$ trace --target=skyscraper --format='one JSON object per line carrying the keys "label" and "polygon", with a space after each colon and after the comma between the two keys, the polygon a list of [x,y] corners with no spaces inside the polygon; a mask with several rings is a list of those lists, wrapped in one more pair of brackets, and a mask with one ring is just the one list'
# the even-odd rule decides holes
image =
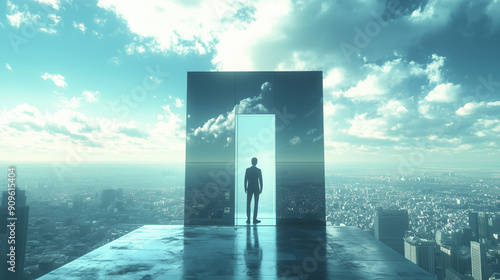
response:
{"label": "skyscraper", "polygon": [[440,246],[442,265],[442,269],[451,268],[458,270],[458,253],[456,248],[451,246],[443,245],[444,246]]}
{"label": "skyscraper", "polygon": [[[25,191],[15,188],[15,217],[15,228],[7,226],[12,222],[7,219],[13,217],[9,215],[8,202],[9,195],[6,190],[2,194],[2,201],[0,207],[0,279],[6,279],[19,280],[23,279],[25,257],[29,214],[29,208],[26,204],[26,200]],[[15,244],[7,237],[14,236],[15,238]],[[7,270],[14,265],[13,271]],[[15,250],[11,251],[11,246],[15,246]],[[9,263],[10,260],[15,260]]]}
{"label": "skyscraper", "polygon": [[485,245],[482,244],[478,242],[472,241],[471,242],[471,253],[472,273],[472,277],[476,280],[487,280],[488,278],[486,268],[486,254]]}
{"label": "skyscraper", "polygon": [[478,212],[469,212],[469,225],[472,230],[472,240],[477,241],[478,241]]}
{"label": "skyscraper", "polygon": [[103,189],[100,195],[100,207],[103,208],[108,208],[115,200],[116,195],[115,193],[115,189]]}
{"label": "skyscraper", "polygon": [[387,245],[404,256],[404,240],[405,232],[408,228],[409,223],[407,210],[385,210],[381,208],[377,208],[375,216],[374,224],[375,238]]}
{"label": "skyscraper", "polygon": [[484,212],[479,212],[478,215],[478,232],[479,242],[483,243],[484,244],[488,238],[489,233],[488,230],[488,220],[490,215]]}
{"label": "skyscraper", "polygon": [[404,241],[404,254],[406,258],[419,266],[430,273],[434,275],[436,271],[435,266],[435,243],[431,241],[414,239],[412,238],[405,238]]}

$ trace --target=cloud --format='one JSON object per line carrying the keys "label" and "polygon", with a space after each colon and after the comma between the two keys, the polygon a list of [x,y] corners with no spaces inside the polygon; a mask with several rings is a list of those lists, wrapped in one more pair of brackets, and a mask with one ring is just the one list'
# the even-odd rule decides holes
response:
{"label": "cloud", "polygon": [[500,25],[500,20],[498,16],[498,15],[500,12],[500,1],[496,0],[493,0],[492,2],[491,0],[486,9],[486,13],[490,18],[492,21],[492,28],[493,30],[498,28]]}
{"label": "cloud", "polygon": [[380,115],[389,115],[400,116],[403,114],[408,112],[408,108],[407,110],[403,105],[402,102],[398,100],[393,99],[386,102],[388,103],[383,104],[377,108],[377,113]]}
{"label": "cloud", "polygon": [[345,97],[356,99],[367,100],[378,99],[381,95],[385,95],[387,92],[385,88],[381,84],[376,76],[369,74],[365,80],[359,81],[355,87],[351,88],[344,93]]}
{"label": "cloud", "polygon": [[147,133],[142,130],[138,128],[132,127],[133,128],[126,127],[122,127],[117,131],[119,132],[126,135],[130,137],[141,138],[145,139],[149,137],[148,133]]}
{"label": "cloud", "polygon": [[101,96],[99,91],[92,92],[90,91],[84,91],[83,93],[83,97],[84,97],[86,102],[90,103],[94,103],[99,101],[100,97]]}
{"label": "cloud", "polygon": [[433,102],[450,103],[456,101],[457,97],[460,93],[461,89],[461,85],[455,85],[451,83],[447,83],[443,84],[439,84],[432,90],[429,93],[425,98],[426,101]]}
{"label": "cloud", "polygon": [[63,96],[59,98],[57,106],[61,108],[70,109],[76,109],[80,107],[82,98],[80,97],[72,97],[71,99],[67,99],[67,98]]}
{"label": "cloud", "polygon": [[[53,34],[57,33],[56,27],[60,21],[60,17],[55,14],[48,13],[46,10],[40,13],[32,13],[28,10],[28,6],[26,5],[23,6],[23,10],[21,11],[19,6],[14,4],[10,1],[7,1],[7,12],[6,16],[9,24],[14,27],[19,28],[24,25],[31,25],[37,28],[36,30],[46,33]],[[44,2],[53,2],[51,1],[41,1]]]}
{"label": "cloud", "polygon": [[33,24],[37,22],[40,18],[40,16],[36,14],[33,14],[28,11],[23,11],[22,13],[19,9],[19,7],[8,0],[7,3],[7,10],[8,12],[6,16],[7,18],[8,23],[12,26],[18,28],[22,25],[27,24]]}
{"label": "cloud", "polygon": [[176,98],[175,101],[175,106],[178,108],[182,108],[184,105],[184,103],[182,99],[178,98]]}
{"label": "cloud", "polygon": [[491,102],[487,102],[483,101],[481,102],[471,102],[467,103],[463,106],[456,110],[456,115],[461,116],[467,116],[476,115],[480,111],[482,116],[487,115],[493,115],[496,113],[500,113],[500,101]]}
{"label": "cloud", "polygon": [[377,118],[369,119],[367,117],[367,113],[362,113],[364,114],[356,115],[354,119],[348,121],[351,125],[346,134],[363,138],[367,138],[384,139],[396,141],[399,139],[397,138],[386,135],[387,129],[387,121],[381,118]]}
{"label": "cloud", "polygon": [[297,145],[301,143],[302,143],[302,142],[299,136],[296,136],[294,137],[289,141],[291,145]]}
{"label": "cloud", "polygon": [[11,109],[0,111],[0,146],[9,148],[0,151],[0,158],[7,160],[24,160],[63,161],[69,156],[76,157],[82,160],[119,160],[179,162],[184,160],[184,143],[185,139],[183,123],[178,115],[166,110],[162,121],[145,125],[133,121],[125,122],[111,118],[99,117],[89,117],[72,109],[62,108],[53,113],[41,113],[37,107],[27,104],[21,104]]}
{"label": "cloud", "polygon": [[218,1],[204,0],[194,3],[183,1],[145,1],[141,2],[114,0],[98,0],[98,7],[111,11],[124,20],[132,33],[138,35],[134,41],[127,48],[129,53],[146,49],[153,52],[186,54],[192,52],[200,54],[205,54],[211,50],[219,34],[228,24],[239,25],[249,19],[251,6],[244,1],[239,2],[233,1]]}
{"label": "cloud", "polygon": [[60,74],[55,74],[44,73],[41,77],[45,80],[49,79],[53,81],[57,87],[66,88],[67,86],[67,84],[65,80],[65,77]]}
{"label": "cloud", "polygon": [[42,3],[48,5],[50,5],[53,9],[58,10],[59,10],[60,6],[60,0],[36,0],[37,2]]}
{"label": "cloud", "polygon": [[114,64],[119,65],[121,64],[121,60],[117,57],[116,56],[112,57],[109,61]]}
{"label": "cloud", "polygon": [[69,109],[75,109],[79,108],[82,104],[82,100],[88,103],[94,103],[99,102],[99,100],[101,96],[99,91],[92,92],[87,90],[85,92],[84,90],[81,97],[74,96],[69,99],[64,96],[60,96],[58,100],[57,106],[60,108]]}
{"label": "cloud", "polygon": [[74,28],[79,30],[83,33],[87,32],[86,31],[86,28],[84,24],[85,23],[76,23],[74,20],[73,22],[73,26]]}
{"label": "cloud", "polygon": [[6,63],[5,65],[6,67],[9,71],[13,71],[9,63]]}

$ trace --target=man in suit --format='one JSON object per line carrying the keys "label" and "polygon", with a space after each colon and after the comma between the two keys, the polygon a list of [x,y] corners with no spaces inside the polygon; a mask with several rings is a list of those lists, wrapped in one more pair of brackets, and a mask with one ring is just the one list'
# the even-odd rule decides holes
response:
{"label": "man in suit", "polygon": [[252,166],[246,169],[245,177],[244,182],[245,191],[247,194],[247,219],[246,223],[249,224],[250,222],[250,206],[253,195],[254,198],[254,206],[253,223],[260,223],[261,221],[257,219],[258,205],[259,195],[262,193],[263,187],[262,173],[260,169],[256,167],[257,162],[257,158],[253,157],[251,161],[252,162]]}

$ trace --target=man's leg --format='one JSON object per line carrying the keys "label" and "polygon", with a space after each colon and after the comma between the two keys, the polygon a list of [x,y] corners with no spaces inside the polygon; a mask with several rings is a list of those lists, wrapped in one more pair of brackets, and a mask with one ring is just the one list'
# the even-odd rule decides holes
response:
{"label": "man's leg", "polygon": [[253,193],[249,190],[247,190],[247,222],[251,221],[250,220],[250,207],[252,196]]}
{"label": "man's leg", "polygon": [[257,190],[254,194],[255,203],[254,206],[254,213],[253,217],[254,221],[257,220],[258,208],[259,197],[259,193]]}

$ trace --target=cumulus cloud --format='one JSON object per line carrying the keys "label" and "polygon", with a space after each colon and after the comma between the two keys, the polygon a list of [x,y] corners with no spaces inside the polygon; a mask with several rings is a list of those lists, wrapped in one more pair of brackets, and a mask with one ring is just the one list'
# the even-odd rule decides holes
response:
{"label": "cumulus cloud", "polygon": [[237,26],[250,18],[245,18],[246,13],[250,17],[249,10],[252,6],[243,1],[215,1],[203,0],[196,4],[180,1],[145,1],[141,2],[113,0],[98,0],[98,7],[114,12],[118,16],[126,21],[132,33],[139,35],[133,43],[128,48],[130,52],[144,50],[156,52],[184,54],[190,52],[205,54],[211,50],[221,30],[226,28],[226,21]]}
{"label": "cumulus cloud", "polygon": [[493,112],[496,113],[500,111],[500,101],[491,102],[487,102],[484,101],[480,102],[471,102],[467,103],[463,106],[456,110],[456,115],[461,116],[467,116],[474,115],[479,112],[481,112],[481,115],[485,115],[493,113]]}
{"label": "cumulus cloud", "polygon": [[80,97],[73,97],[69,99],[65,98],[67,97],[61,96],[63,97],[60,97],[57,105],[61,108],[72,109],[76,109],[80,107],[82,98]]}
{"label": "cumulus cloud", "polygon": [[7,15],[6,15],[8,23],[12,26],[18,28],[22,25],[25,24],[32,24],[36,23],[36,21],[40,19],[40,16],[36,14],[32,14],[31,12],[27,11],[20,11],[18,6],[14,4],[10,1],[7,1]]}
{"label": "cumulus cloud", "polygon": [[74,20],[73,22],[73,26],[74,28],[79,30],[83,33],[85,33],[86,29],[85,25],[83,24],[85,23],[76,23]]}
{"label": "cumulus cloud", "polygon": [[60,0],[36,0],[37,2],[45,4],[51,6],[53,9],[58,10],[59,10],[60,6]]}
{"label": "cumulus cloud", "polygon": [[354,119],[348,121],[351,125],[347,132],[350,135],[365,138],[385,139],[392,140],[398,140],[398,138],[391,137],[386,135],[387,127],[387,123],[384,119],[380,118],[376,118],[370,119],[367,118],[367,112],[360,115],[356,115]]}
{"label": "cumulus cloud", "polygon": [[52,80],[57,87],[66,88],[67,86],[67,84],[65,80],[65,77],[60,74],[55,74],[43,73],[41,77],[45,80],[50,79],[48,80]]}
{"label": "cumulus cloud", "polygon": [[[35,27],[39,31],[46,33],[52,34],[57,33],[56,27],[60,21],[60,17],[55,14],[51,13],[47,14],[46,10],[40,13],[33,13],[29,11],[27,4],[21,7],[12,3],[11,1],[7,1],[7,12],[6,16],[9,24],[14,27],[19,28],[24,25],[31,25]],[[50,0],[46,1],[42,0],[42,2],[54,2]]]}
{"label": "cumulus cloud", "polygon": [[15,158],[25,160],[57,160],[64,159],[71,153],[77,152],[79,157],[83,160],[107,160],[111,157],[117,159],[124,158],[130,160],[158,160],[158,156],[163,157],[163,161],[182,161],[184,156],[184,128],[180,117],[166,109],[163,120],[145,125],[133,121],[125,122],[111,118],[97,117],[89,117],[73,109],[67,108],[62,108],[53,113],[43,113],[36,107],[25,103],[8,110],[0,111],[0,146],[9,147],[12,153],[6,150],[0,152],[0,156],[4,159]]}
{"label": "cumulus cloud", "polygon": [[392,115],[399,116],[403,114],[408,112],[408,109],[403,105],[401,101],[393,99],[384,104],[383,104],[377,108],[377,113],[381,115]]}
{"label": "cumulus cloud", "polygon": [[433,102],[450,103],[456,101],[461,89],[461,85],[455,85],[451,83],[447,83],[443,84],[438,85],[432,90],[429,93],[425,98],[426,101]]}
{"label": "cumulus cloud", "polygon": [[83,97],[84,97],[86,102],[90,103],[94,103],[99,101],[101,95],[99,91],[92,92],[90,91],[84,91],[83,93]]}

